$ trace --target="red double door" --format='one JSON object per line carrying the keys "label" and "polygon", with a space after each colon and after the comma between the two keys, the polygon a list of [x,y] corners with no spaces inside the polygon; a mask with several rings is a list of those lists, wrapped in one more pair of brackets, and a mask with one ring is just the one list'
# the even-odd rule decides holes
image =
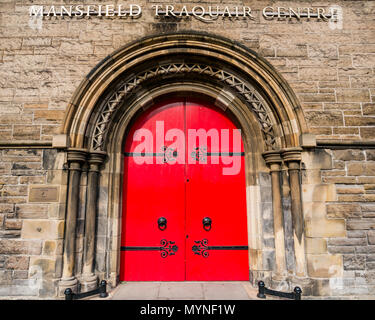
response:
{"label": "red double door", "polygon": [[204,104],[181,100],[160,104],[145,112],[135,123],[129,133],[124,152],[123,203],[120,281],[249,280],[249,273],[244,156],[242,140],[232,136],[239,133],[233,122],[219,109]]}

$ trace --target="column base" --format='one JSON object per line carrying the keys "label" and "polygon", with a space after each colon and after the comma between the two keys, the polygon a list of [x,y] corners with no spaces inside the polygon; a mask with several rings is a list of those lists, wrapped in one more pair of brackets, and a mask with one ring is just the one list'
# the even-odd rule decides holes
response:
{"label": "column base", "polygon": [[77,293],[78,289],[78,281],[75,277],[72,277],[68,278],[63,278],[59,281],[58,290],[58,296],[60,297],[64,297],[64,291],[68,288],[69,288],[74,292],[72,293]]}
{"label": "column base", "polygon": [[86,274],[82,275],[82,279],[80,283],[81,285],[81,292],[87,292],[96,289],[98,286],[98,279],[97,275],[93,274],[89,274],[85,275]]}

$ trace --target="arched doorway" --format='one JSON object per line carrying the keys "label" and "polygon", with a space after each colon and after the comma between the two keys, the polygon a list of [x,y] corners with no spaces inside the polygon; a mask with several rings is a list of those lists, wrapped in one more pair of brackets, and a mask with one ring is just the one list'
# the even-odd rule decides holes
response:
{"label": "arched doorway", "polygon": [[124,164],[120,280],[132,281],[163,280],[169,281],[198,280],[249,280],[249,272],[246,191],[244,149],[240,130],[224,111],[212,105],[207,101],[180,98],[171,100],[165,100],[150,108],[136,119],[127,135],[124,153]]}
{"label": "arched doorway", "polygon": [[[67,182],[66,217],[62,269],[59,287],[62,291],[67,287],[76,288],[79,281],[86,289],[96,287],[98,278],[109,280],[112,286],[116,286],[120,278],[121,257],[124,153],[125,138],[133,122],[151,107],[168,97],[204,97],[210,105],[232,114],[241,129],[245,161],[247,238],[250,279],[253,283],[258,279],[285,279],[290,274],[304,277],[306,273],[303,220],[301,202],[300,167],[302,149],[299,142],[308,131],[300,105],[287,83],[269,63],[247,48],[230,40],[212,35],[190,32],[152,36],[128,45],[109,56],[90,72],[77,90],[70,103],[62,132],[70,143],[67,149]],[[84,209],[84,237],[82,254],[76,254],[76,239],[77,213]],[[280,179],[283,170],[288,176],[290,209],[284,209]],[[284,217],[289,218],[289,235],[284,234]],[[80,188],[86,190],[82,196],[77,192]],[[285,245],[285,237],[289,237],[288,246]]]}

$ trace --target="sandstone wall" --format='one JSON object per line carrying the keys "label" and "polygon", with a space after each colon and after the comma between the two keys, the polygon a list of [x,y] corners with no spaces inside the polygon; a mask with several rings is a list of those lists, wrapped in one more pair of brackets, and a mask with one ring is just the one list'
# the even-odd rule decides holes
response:
{"label": "sandstone wall", "polygon": [[[0,146],[0,284],[0,296],[54,296],[55,290],[54,283],[60,274],[64,215],[64,170],[65,154],[48,147],[54,136],[60,132],[68,102],[84,77],[98,63],[113,51],[144,36],[167,31],[195,30],[205,31],[238,41],[267,59],[288,81],[301,103],[310,131],[320,140],[375,141],[375,3],[370,1],[199,1],[199,5],[247,5],[253,8],[255,21],[219,19],[212,23],[205,23],[192,18],[178,20],[170,19],[156,19],[148,8],[155,4],[171,2],[149,0],[136,2],[145,8],[142,17],[136,20],[113,18],[45,18],[40,29],[33,27],[27,12],[31,4],[52,5],[52,1],[0,0]],[[309,294],[352,295],[375,294],[375,151],[367,147],[342,150],[313,151],[304,158],[306,169],[303,191],[306,226],[308,269],[309,276],[322,280],[322,288]],[[297,7],[340,5],[343,9],[343,29],[330,29],[327,22],[314,19],[300,21],[278,20],[267,21],[261,17],[259,10],[267,6]],[[31,185],[57,185],[61,194],[56,201],[39,203],[30,201]],[[71,4],[84,3],[115,4],[119,1],[101,1],[71,0]],[[55,0],[54,5],[65,5],[67,1]],[[184,4],[193,6],[197,1],[185,0]],[[33,146],[26,149],[22,145]]]}

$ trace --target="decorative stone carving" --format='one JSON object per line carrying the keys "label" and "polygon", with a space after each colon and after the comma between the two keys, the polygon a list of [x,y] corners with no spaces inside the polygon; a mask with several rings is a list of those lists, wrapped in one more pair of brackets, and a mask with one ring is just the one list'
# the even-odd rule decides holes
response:
{"label": "decorative stone carving", "polygon": [[91,148],[96,151],[105,149],[105,136],[109,129],[112,115],[116,112],[127,95],[131,94],[134,89],[144,81],[162,75],[182,74],[195,73],[200,74],[214,78],[218,81],[224,83],[233,89],[247,101],[249,107],[255,114],[260,124],[264,137],[264,141],[268,150],[274,150],[276,147],[276,138],[269,112],[263,102],[256,90],[249,84],[230,72],[207,65],[201,64],[177,63],[170,63],[172,64],[160,65],[138,74],[126,80],[120,85],[120,89],[113,93],[105,104],[95,124]]}

